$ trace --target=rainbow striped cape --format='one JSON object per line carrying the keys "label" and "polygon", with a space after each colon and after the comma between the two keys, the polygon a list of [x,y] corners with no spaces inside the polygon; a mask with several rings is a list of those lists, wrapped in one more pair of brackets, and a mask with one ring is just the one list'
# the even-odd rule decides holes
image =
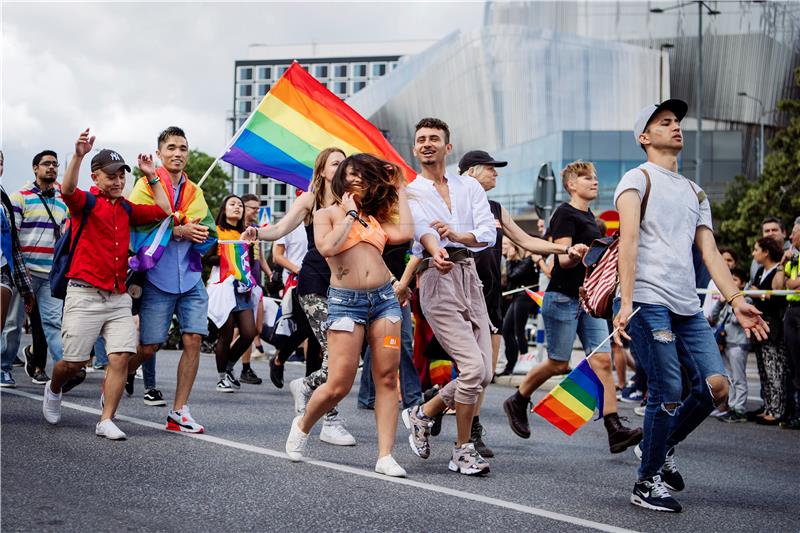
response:
{"label": "rainbow striped cape", "polygon": [[[200,219],[200,224],[209,228],[209,236],[205,242],[192,244],[189,257],[191,271],[202,271],[202,257],[217,240],[216,225],[204,198],[203,191],[184,175],[184,182],[175,212],[160,223],[148,224],[131,227],[130,248],[135,255],[128,260],[132,270],[141,272],[153,268],[160,259],[172,236],[172,231],[175,224],[182,224],[191,220]],[[156,205],[146,178],[142,177],[136,183],[128,199],[135,204]],[[165,191],[172,205],[176,205],[169,175],[163,167],[159,167],[155,172],[162,180],[158,183]]]}
{"label": "rainbow striped cape", "polygon": [[576,430],[592,418],[595,408],[599,409],[598,418],[602,417],[604,408],[603,401],[604,387],[588,363],[588,359],[584,359],[546,396],[532,410],[568,435],[572,435]]}
{"label": "rainbow striped cape", "polygon": [[355,153],[368,153],[401,166],[408,181],[412,181],[417,174],[402,158],[383,136],[378,129],[320,83],[295,61],[265,96],[234,139],[221,159],[237,167],[308,190],[316,156],[325,148],[338,147],[348,155]]}

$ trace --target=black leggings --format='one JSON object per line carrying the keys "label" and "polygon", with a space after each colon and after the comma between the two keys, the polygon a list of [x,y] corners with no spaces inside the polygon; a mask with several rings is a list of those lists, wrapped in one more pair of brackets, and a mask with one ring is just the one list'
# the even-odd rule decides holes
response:
{"label": "black leggings", "polygon": [[[217,371],[220,373],[226,372],[229,364],[235,364],[251,344],[257,334],[254,315],[252,308],[241,311],[237,311],[231,312],[225,324],[219,329],[217,342],[215,350]],[[236,341],[232,344],[234,328],[238,328],[239,332],[239,336]]]}
{"label": "black leggings", "polygon": [[523,293],[516,296],[509,307],[503,320],[502,329],[502,333],[505,345],[505,355],[508,362],[505,373],[511,373],[520,355],[528,352],[528,343],[525,334],[525,327],[528,317],[534,310],[536,304],[527,294]]}

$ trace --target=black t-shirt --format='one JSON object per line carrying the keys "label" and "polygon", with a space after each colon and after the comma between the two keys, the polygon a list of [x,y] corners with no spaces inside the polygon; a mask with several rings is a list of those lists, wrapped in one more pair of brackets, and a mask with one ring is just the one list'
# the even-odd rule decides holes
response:
{"label": "black t-shirt", "polygon": [[382,255],[385,263],[388,269],[397,280],[401,279],[406,266],[406,257],[411,248],[411,241],[399,244],[387,244],[385,247]]}
{"label": "black t-shirt", "polygon": [[[549,233],[554,241],[562,237],[572,237],[572,244],[583,244],[590,245],[593,240],[602,237],[591,210],[582,211],[573,207],[567,203],[562,203],[553,214],[550,223]],[[585,267],[580,262],[574,267],[567,269],[560,267],[557,257],[554,262],[554,266],[551,279],[546,290],[558,292],[574,298],[578,298],[578,289],[583,283],[585,275]]]}
{"label": "black t-shirt", "polygon": [[504,234],[501,221],[502,208],[500,204],[495,201],[489,200],[490,210],[495,220],[495,225],[497,233],[494,246],[487,248],[476,253],[474,257],[475,265],[479,278],[484,286],[484,295],[487,299],[487,305],[491,305],[487,297],[494,292],[500,294],[500,282],[501,274],[500,269],[502,253],[502,242]]}
{"label": "black t-shirt", "polygon": [[324,257],[320,254],[316,247],[314,237],[313,222],[305,227],[308,241],[308,250],[303,260],[298,278],[298,284],[296,289],[297,295],[304,295],[315,294],[327,297],[327,292],[330,285],[330,280],[331,272],[328,264]]}

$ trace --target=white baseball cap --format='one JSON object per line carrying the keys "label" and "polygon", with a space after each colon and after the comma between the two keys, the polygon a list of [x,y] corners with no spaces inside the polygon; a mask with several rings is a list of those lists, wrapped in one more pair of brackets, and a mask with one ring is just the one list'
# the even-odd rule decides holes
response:
{"label": "white baseball cap", "polygon": [[663,110],[669,110],[673,112],[679,121],[684,118],[688,110],[688,104],[682,100],[676,99],[669,99],[658,105],[648,105],[639,112],[633,131],[635,142],[639,145],[639,137],[644,131],[654,116],[659,112]]}

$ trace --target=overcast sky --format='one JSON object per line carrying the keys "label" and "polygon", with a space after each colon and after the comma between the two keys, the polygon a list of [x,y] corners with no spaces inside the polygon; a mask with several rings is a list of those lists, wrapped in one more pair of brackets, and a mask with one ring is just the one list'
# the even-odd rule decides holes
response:
{"label": "overcast sky", "polygon": [[[132,167],[139,151],[154,151],[157,133],[170,124],[185,128],[190,145],[217,157],[226,144],[231,126],[225,121],[232,108],[234,60],[247,59],[249,43],[316,43],[440,38],[457,29],[475,29],[482,23],[483,2],[257,3],[42,3],[1,1],[0,8],[2,39],[2,108],[0,116],[0,144],[5,156],[4,188],[11,193],[32,177],[31,158],[44,148],[58,151],[62,175],[79,133],[89,126],[98,137],[95,148],[107,147],[117,149]],[[87,160],[80,175],[82,185],[90,183]]]}

